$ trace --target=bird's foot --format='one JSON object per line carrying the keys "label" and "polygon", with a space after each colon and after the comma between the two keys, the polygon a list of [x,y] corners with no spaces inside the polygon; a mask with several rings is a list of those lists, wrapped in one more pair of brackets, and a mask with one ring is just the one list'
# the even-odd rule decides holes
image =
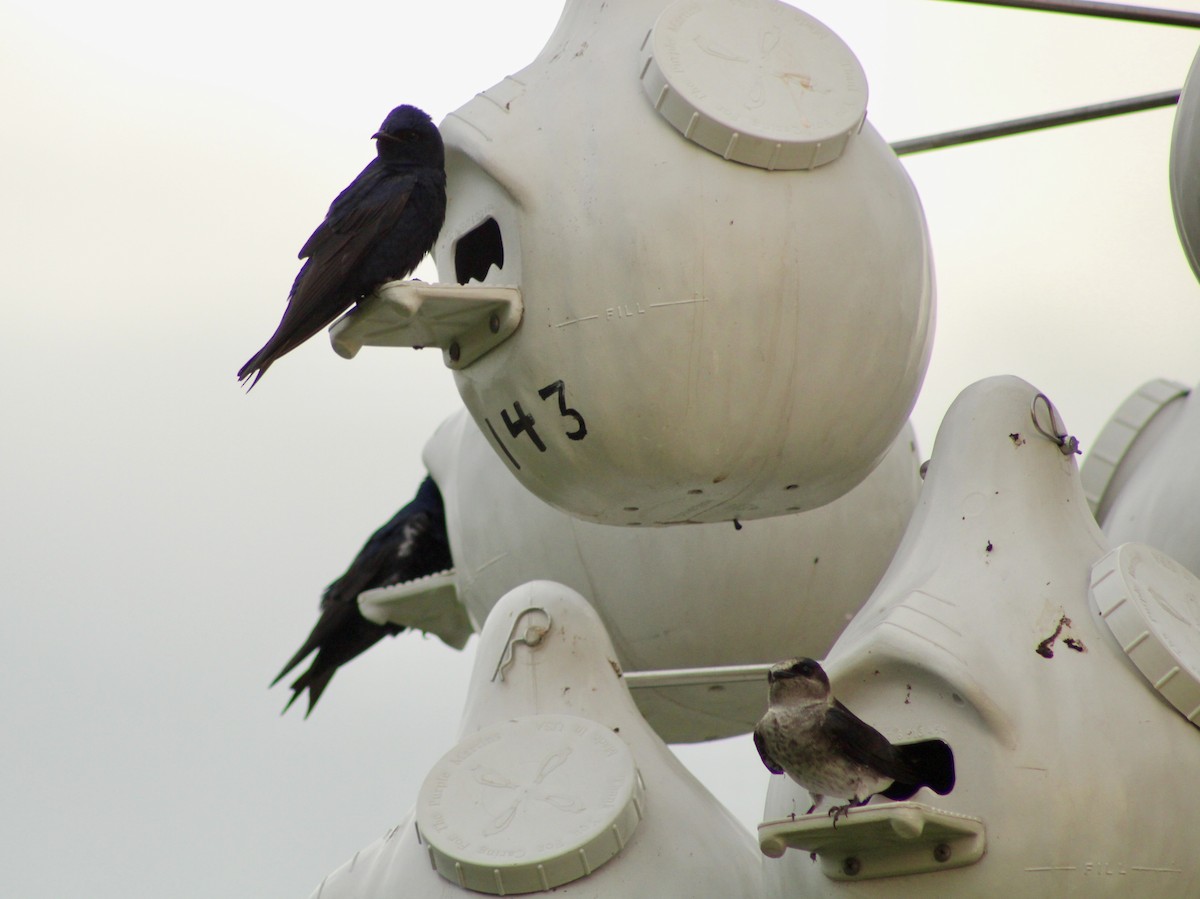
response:
{"label": "bird's foot", "polygon": [[849,802],[843,805],[831,807],[827,814],[833,818],[833,827],[836,828],[838,819],[844,816],[848,816],[850,808],[855,807],[861,803]]}

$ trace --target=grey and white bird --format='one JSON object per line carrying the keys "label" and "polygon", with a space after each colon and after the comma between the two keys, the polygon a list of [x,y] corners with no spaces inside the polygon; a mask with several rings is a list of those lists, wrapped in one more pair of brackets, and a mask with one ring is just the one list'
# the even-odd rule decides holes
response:
{"label": "grey and white bird", "polygon": [[807,813],[811,813],[828,797],[845,800],[845,804],[829,809],[835,819],[879,794],[896,801],[909,799],[924,786],[943,796],[955,786],[954,756],[948,744],[938,739],[895,745],[833,697],[828,676],[817,662],[806,657],[777,663],[769,671],[769,708],[754,730],[754,742],[764,764],[773,774],[785,774],[811,794],[812,804]]}

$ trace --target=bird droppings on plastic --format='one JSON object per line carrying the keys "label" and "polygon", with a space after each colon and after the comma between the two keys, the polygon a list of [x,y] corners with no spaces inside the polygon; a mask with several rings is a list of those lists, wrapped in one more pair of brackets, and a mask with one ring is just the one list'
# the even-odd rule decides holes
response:
{"label": "bird droppings on plastic", "polygon": [[[1064,614],[1060,618],[1054,633],[1039,643],[1035,651],[1045,658],[1049,659],[1054,657],[1053,646],[1065,628],[1073,626],[1071,620]],[[1080,652],[1086,651],[1081,641],[1073,637],[1068,637],[1063,641],[1068,647]]]}
{"label": "bird droppings on plastic", "polygon": [[989,554],[993,552],[994,546],[992,542],[989,539],[987,543],[986,542],[985,552]]}
{"label": "bird droppings on plastic", "polygon": [[617,677],[622,679],[623,675],[622,669],[619,664],[613,659],[608,659],[609,663]]}
{"label": "bird droppings on plastic", "polygon": [[1022,445],[1026,442],[1024,438],[1018,433],[1010,433],[1009,436],[1010,440],[1012,440],[1013,444],[1018,447]]}

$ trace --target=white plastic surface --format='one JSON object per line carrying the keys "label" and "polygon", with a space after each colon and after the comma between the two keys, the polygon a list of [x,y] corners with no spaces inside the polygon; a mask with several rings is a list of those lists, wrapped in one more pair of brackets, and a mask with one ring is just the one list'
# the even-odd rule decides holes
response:
{"label": "white plastic surface", "polygon": [[1177,228],[1184,251],[1195,274],[1200,278],[1200,73],[1200,52],[1198,52],[1189,71],[1176,111],[1171,145],[1169,175],[1172,204]]}
{"label": "white plastic surface", "polygon": [[466,367],[509,337],[521,322],[522,308],[519,290],[513,287],[445,284],[428,284],[418,281],[394,281],[384,285],[374,294],[359,303],[331,327],[330,336],[335,351],[345,358],[353,358],[363,346],[441,347],[445,364],[453,369]]}
{"label": "white plastic surface", "polygon": [[1155,429],[1150,428],[1153,421],[1158,429],[1174,416],[1163,416],[1162,421],[1156,422],[1159,415],[1188,394],[1189,390],[1185,385],[1166,379],[1155,379],[1144,384],[1122,403],[1099,433],[1081,468],[1081,479],[1091,510],[1102,526],[1114,498],[1121,491],[1123,480],[1137,465],[1138,455],[1134,448],[1141,440],[1143,450],[1156,439]]}
{"label": "white plastic surface", "polygon": [[[933,280],[928,235],[915,189],[889,146],[866,122],[837,159],[810,171],[774,171],[732,163],[682,137],[647,101],[640,79],[641,48],[667,0],[568,0],[557,28],[536,61],[451,113],[440,126],[446,143],[449,206],[434,255],[442,281],[453,279],[460,242],[483,222],[495,221],[503,244],[503,265],[488,268],[483,284],[519,286],[524,306],[523,323],[509,339],[455,375],[460,393],[496,456],[529,489],[550,505],[605,525],[746,520],[822,506],[862,481],[903,429],[927,365],[933,329]],[[783,4],[753,1],[738,8],[738,26],[769,37],[779,22],[801,15]],[[753,77],[758,66],[739,63],[734,70]]]}
{"label": "white plastic surface", "polygon": [[[570,899],[616,899],[652,895],[657,899],[750,898],[761,895],[760,855],[751,835],[683,766],[642,719],[623,684],[612,647],[594,610],[580,595],[561,585],[538,581],[513,590],[497,603],[480,637],[459,739],[446,761],[462,756],[484,807],[467,810],[469,785],[455,798],[445,794],[458,814],[436,838],[448,841],[453,829],[466,845],[435,849],[447,858],[493,849],[518,866],[534,858],[558,857],[565,846],[583,837],[570,831],[577,816],[587,816],[589,833],[597,821],[631,805],[621,799],[631,769],[625,760],[610,766],[596,756],[624,757],[615,740],[624,745],[645,786],[641,822],[627,834],[622,850],[587,876],[556,887],[554,896]],[[472,895],[434,870],[426,837],[436,833],[435,791],[444,767],[435,767],[422,795],[420,832],[410,816],[329,876],[312,895],[321,899],[458,899]],[[618,779],[609,813],[573,812],[575,800],[590,802],[595,796],[597,771]],[[536,730],[539,723],[558,722],[568,729],[583,720],[582,743],[549,743]],[[400,768],[383,775],[411,779],[422,774]],[[505,820],[510,810],[513,817],[499,833],[481,833]],[[489,755],[494,744],[508,742],[500,759]],[[601,791],[597,805],[608,803],[611,794]],[[569,745],[573,752],[564,759],[556,754]],[[577,770],[576,751],[588,770]],[[549,820],[556,819],[560,826],[552,831]]]}
{"label": "white plastic surface", "polygon": [[401,584],[368,590],[358,594],[359,609],[364,618],[377,624],[394,623],[435,635],[449,646],[462,650],[474,630],[465,609],[458,599],[453,570],[444,573],[432,575]]}
{"label": "white plastic surface", "polygon": [[444,756],[426,776],[416,804],[416,821],[422,841],[428,844],[431,863],[445,879],[474,891],[506,895],[548,890],[587,876],[620,853],[642,818],[645,792],[628,746],[610,730],[588,719],[563,715],[532,715],[498,723],[468,735]]}
{"label": "white plastic surface", "polygon": [[831,30],[804,12],[782,3],[749,3],[730,0],[677,0],[663,11],[642,46],[641,85],[655,109],[685,137],[723,158],[769,170],[811,169],[836,160],[866,119],[867,79],[853,52]]}
{"label": "white plastic surface", "polygon": [[1101,558],[1092,569],[1091,597],[1100,616],[1110,628],[1118,643],[1150,684],[1186,718],[1196,725],[1200,717],[1200,579],[1161,552],[1144,545],[1126,543]]}
{"label": "white plastic surface", "polygon": [[986,851],[986,827],[980,819],[952,813],[916,802],[882,802],[853,810],[836,821],[824,812],[762,823],[758,828],[761,851],[770,858],[780,858],[788,848],[818,856],[822,871],[829,879],[858,881],[940,871],[975,864]]}
{"label": "white plastic surface", "polygon": [[[920,791],[912,800],[987,822],[987,853],[970,867],[856,883],[855,897],[1104,897],[1200,895],[1200,862],[1187,821],[1196,808],[1190,772],[1200,769],[1200,734],[1150,688],[1091,606],[1088,596],[1091,567],[1111,549],[1089,513],[1073,457],[1033,430],[1029,411],[1037,389],[1015,377],[985,379],[964,391],[950,408],[939,430],[918,508],[888,574],[824,659],[836,697],[894,742],[939,736],[955,754],[957,783],[946,797]],[[801,852],[764,862],[765,897],[845,895],[846,884],[835,884]],[[774,777],[769,788],[764,818],[775,821],[806,810],[810,797],[784,777]]]}
{"label": "white plastic surface", "polygon": [[[647,529],[607,527],[571,518],[530,495],[491,450],[469,416],[462,411],[442,425],[427,445],[423,456],[444,497],[459,596],[475,623],[485,620],[497,598],[527,580],[548,577],[586,594],[605,622],[622,667],[631,671],[771,662],[799,654],[822,655],[880,579],[903,532],[920,491],[919,459],[911,429],[906,428],[880,466],[847,496],[812,512],[745,523],[739,531],[730,523]],[[701,740],[747,732],[763,713],[762,679],[738,684],[680,686],[668,690],[638,689],[635,699],[659,734],[671,741]]]}
{"label": "white plastic surface", "polygon": [[1200,467],[1197,463],[1197,449],[1200,445],[1200,398],[1195,390],[1165,406],[1143,429],[1122,462],[1100,509],[1100,525],[1114,545],[1128,542],[1145,543],[1160,550],[1195,573],[1200,574]]}

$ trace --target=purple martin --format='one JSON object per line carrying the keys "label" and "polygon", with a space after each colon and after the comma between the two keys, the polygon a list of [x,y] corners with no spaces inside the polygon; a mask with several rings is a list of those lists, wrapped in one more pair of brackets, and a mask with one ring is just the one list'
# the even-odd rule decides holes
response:
{"label": "purple martin", "polygon": [[830,681],[821,666],[813,659],[801,658],[778,663],[769,670],[769,708],[754,730],[754,743],[765,766],[774,774],[786,774],[810,793],[813,803],[807,813],[812,813],[826,796],[847,800],[845,804],[831,809],[835,821],[851,807],[863,805],[876,793],[896,801],[909,799],[924,786],[943,796],[952,790],[955,780],[953,753],[948,745],[938,738],[895,746],[831,695]]}
{"label": "purple martin", "polygon": [[364,618],[359,611],[357,596],[365,590],[399,584],[450,569],[452,565],[442,497],[434,481],[427,476],[413,500],[371,536],[344,573],[325,589],[321,603],[321,615],[308,638],[271,684],[275,685],[315,650],[316,655],[309,668],[290,685],[293,693],[283,711],[287,711],[304,690],[308,689],[308,717],[338,668],[378,642],[384,635],[394,635],[405,629],[399,624],[378,625]]}
{"label": "purple martin", "polygon": [[428,115],[416,107],[404,105],[391,110],[374,138],[377,156],[332,203],[324,220],[299,251],[299,258],[306,260],[294,282],[283,317],[271,338],[238,372],[238,379],[252,388],[273,363],[331,323],[347,309],[385,283],[407,277],[433,245],[444,221],[446,204],[444,150],[440,134]]}

